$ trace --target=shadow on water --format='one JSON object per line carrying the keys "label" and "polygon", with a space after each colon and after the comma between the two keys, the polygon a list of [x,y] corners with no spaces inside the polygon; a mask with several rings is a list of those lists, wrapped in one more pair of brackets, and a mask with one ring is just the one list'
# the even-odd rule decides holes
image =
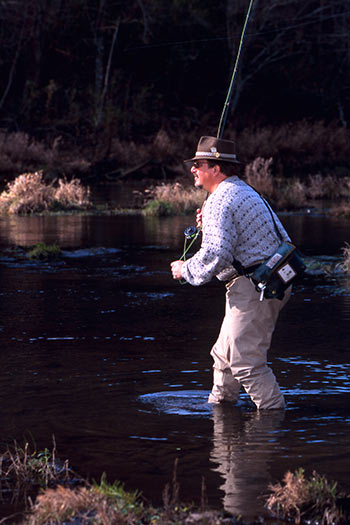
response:
{"label": "shadow on water", "polygon": [[[1,395],[1,441],[34,439],[38,448],[49,447],[54,433],[60,458],[68,458],[76,472],[98,479],[104,471],[110,480],[119,479],[130,489],[138,489],[155,504],[161,503],[163,487],[170,480],[175,459],[179,458],[180,498],[200,502],[202,475],[206,481],[209,505],[248,517],[267,514],[262,496],[270,483],[281,479],[286,471],[302,467],[308,472],[315,470],[337,481],[344,490],[350,491],[346,459],[350,453],[349,434],[349,388],[348,339],[350,311],[350,294],[343,277],[309,276],[295,288],[292,300],[280,316],[269,358],[288,401],[287,411],[257,413],[244,393],[237,406],[212,407],[205,402],[211,386],[211,361],[209,351],[217,336],[224,308],[224,285],[215,281],[202,287],[181,286],[170,279],[169,262],[181,254],[184,228],[190,223],[188,218],[180,217],[165,219],[113,216],[57,216],[53,217],[8,217],[0,219],[0,243],[2,250],[0,389]],[[310,216],[287,216],[282,219],[295,241],[308,256],[327,256],[339,261],[348,228],[345,222]],[[10,249],[13,245],[25,247],[39,242],[57,243],[65,250],[62,260],[52,263],[34,262]]]}

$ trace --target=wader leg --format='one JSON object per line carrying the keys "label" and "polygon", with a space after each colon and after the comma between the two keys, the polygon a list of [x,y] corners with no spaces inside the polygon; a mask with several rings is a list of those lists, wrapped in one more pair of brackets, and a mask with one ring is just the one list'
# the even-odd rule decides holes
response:
{"label": "wader leg", "polygon": [[[220,396],[216,394],[228,391],[221,383],[225,385],[230,383],[223,371],[229,369],[235,382],[231,382],[231,392],[238,392],[238,388],[232,386],[237,384],[242,385],[258,409],[268,409],[283,408],[285,404],[284,399],[272,370],[267,365],[267,354],[279,312],[290,297],[291,289],[287,291],[283,302],[278,299],[259,301],[259,295],[250,281],[245,277],[239,277],[229,286],[226,296],[226,311],[219,337],[212,350],[211,354],[214,359],[214,384],[212,394],[220,403]],[[217,370],[222,373],[218,375]]]}

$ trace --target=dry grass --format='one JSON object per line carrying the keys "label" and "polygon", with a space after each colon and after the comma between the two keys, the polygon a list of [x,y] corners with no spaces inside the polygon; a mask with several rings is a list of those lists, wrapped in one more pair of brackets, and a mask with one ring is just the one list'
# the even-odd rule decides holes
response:
{"label": "dry grass", "polygon": [[[310,201],[323,199],[336,200],[342,197],[347,199],[350,195],[350,177],[345,177],[339,178],[331,175],[323,176],[321,174],[311,175],[303,182],[298,178],[283,178],[273,175],[273,157],[266,159],[258,156],[254,161],[246,166],[245,171],[245,180],[259,192],[273,203],[279,210],[290,209],[296,209],[304,207],[308,205]],[[336,208],[333,213],[344,214],[344,208],[339,208],[337,213]]]}
{"label": "dry grass", "polygon": [[326,125],[323,121],[314,122],[300,121],[293,123],[288,123],[277,127],[271,126],[260,128],[246,128],[238,135],[232,138],[237,140],[240,156],[248,161],[260,156],[266,158],[274,157],[278,175],[292,174],[298,171],[307,172],[313,172],[338,166],[349,166],[350,150],[350,129],[335,125]]}
{"label": "dry grass", "polygon": [[90,162],[76,152],[72,153],[67,146],[63,145],[62,138],[59,136],[54,139],[50,145],[33,138],[26,133],[20,132],[7,133],[7,132],[0,130],[0,173],[17,173],[26,170],[30,170],[37,171],[44,168],[46,172],[55,173],[61,172],[66,173],[85,173],[90,167]]}
{"label": "dry grass", "polygon": [[342,250],[343,254],[343,259],[342,266],[345,272],[350,275],[350,245],[347,241],[345,244],[345,245]]}
{"label": "dry grass", "polygon": [[272,157],[265,159],[261,157],[257,157],[254,161],[246,166],[245,171],[245,178],[248,184],[254,187],[258,192],[266,197],[273,197],[276,191],[276,182],[275,182],[272,174],[271,167],[273,161]]}
{"label": "dry grass", "polygon": [[[83,487],[72,489],[59,486],[55,490],[47,489],[40,494],[21,525],[58,525],[65,522],[74,523],[101,525],[141,525],[178,525],[184,523],[191,524],[214,525],[227,524],[228,520],[220,512],[208,510],[206,506],[205,486],[202,482],[202,503],[200,509],[194,510],[193,505],[186,505],[180,502],[179,497],[180,488],[177,479],[177,470],[178,460],[175,461],[171,483],[167,484],[163,493],[163,507],[159,509],[145,503],[138,492],[126,492],[120,483],[108,484],[105,475],[103,475],[100,484],[87,484]],[[234,520],[237,525],[242,521]]]}
{"label": "dry grass", "polygon": [[31,450],[29,443],[25,443],[24,447],[20,447],[16,442],[3,453],[0,457],[0,493],[3,498],[3,494],[11,494],[12,501],[27,500],[27,495],[37,491],[40,487],[45,488],[70,479],[72,473],[71,472],[68,465],[68,460],[62,463],[56,458],[56,446],[53,438],[53,446],[52,450],[46,449],[42,451]]}
{"label": "dry grass", "polygon": [[348,203],[342,203],[331,207],[330,212],[330,214],[336,217],[348,219],[350,218],[350,204]]}
{"label": "dry grass", "polygon": [[109,498],[107,498],[94,487],[83,487],[72,489],[59,486],[55,489],[47,489],[43,493],[38,495],[36,502],[31,511],[23,523],[30,525],[59,524],[67,521],[76,520],[80,523],[93,523],[97,525],[126,524],[137,523],[129,513],[125,517],[122,513]]}
{"label": "dry grass", "polygon": [[282,179],[272,174],[273,158],[265,159],[261,157],[257,157],[254,161],[246,166],[244,177],[247,182],[262,195],[273,203],[276,208],[281,210],[286,209],[299,209],[306,205],[307,201],[305,185],[301,183],[299,179]]}
{"label": "dry grass", "polygon": [[206,192],[193,187],[187,187],[178,182],[174,183],[164,183],[148,190],[146,190],[146,196],[147,202],[144,209],[144,213],[147,215],[165,215],[186,214],[194,212],[197,208],[202,206],[206,196]]}
{"label": "dry grass", "polygon": [[343,497],[338,491],[336,482],[330,482],[325,478],[314,472],[310,480],[305,477],[303,468],[294,473],[288,472],[286,473],[282,484],[278,483],[269,487],[272,493],[267,500],[267,507],[275,511],[278,516],[297,524],[304,523],[318,523],[326,525],[345,523],[344,521],[345,517],[337,504],[338,499]]}
{"label": "dry grass", "polygon": [[37,213],[54,210],[85,209],[90,206],[90,192],[89,188],[84,188],[78,180],[74,179],[70,182],[63,180],[58,180],[58,187],[51,183],[45,183],[42,172],[36,172],[34,173],[25,173],[19,176],[12,182],[8,183],[7,189],[0,194],[0,213],[13,214],[22,214]]}

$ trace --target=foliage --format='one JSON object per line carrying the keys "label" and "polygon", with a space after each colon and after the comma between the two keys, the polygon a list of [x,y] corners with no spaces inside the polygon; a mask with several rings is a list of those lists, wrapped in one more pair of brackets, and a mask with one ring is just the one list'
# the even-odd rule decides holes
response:
{"label": "foliage", "polygon": [[23,170],[44,171],[53,175],[57,173],[76,174],[84,174],[90,167],[89,161],[79,154],[76,149],[72,153],[70,143],[65,145],[61,135],[57,135],[51,140],[40,140],[26,133],[18,131],[14,132],[6,132],[0,129],[0,172],[5,174],[24,171]]}
{"label": "foliage", "polygon": [[309,479],[305,477],[304,469],[301,468],[294,473],[288,472],[284,475],[283,483],[270,486],[271,494],[267,501],[267,506],[276,511],[277,515],[285,519],[294,520],[294,523],[301,523],[301,518],[305,523],[318,522],[327,525],[345,523],[345,518],[341,510],[337,504],[337,499],[344,497],[338,490],[336,482],[330,482],[315,471]]}
{"label": "foliage", "polygon": [[147,215],[155,215],[162,216],[166,215],[185,214],[191,213],[203,204],[206,194],[203,190],[199,190],[193,187],[185,186],[177,181],[176,183],[164,183],[156,186],[146,191],[146,196],[147,202],[144,208],[144,213]]}
{"label": "foliage", "polygon": [[[199,509],[180,501],[180,487],[177,477],[178,460],[175,461],[171,482],[166,485],[163,492],[163,506],[157,508],[145,502],[139,492],[127,492],[120,482],[108,483],[106,475],[102,475],[100,482],[90,482],[76,476],[68,466],[68,459],[63,463],[57,459],[54,439],[52,451],[46,448],[42,451],[31,450],[27,442],[22,449],[16,442],[0,456],[1,474],[0,490],[2,498],[12,495],[12,500],[18,503],[21,499],[30,503],[21,522],[24,525],[57,525],[68,522],[102,525],[122,524],[129,525],[177,525],[181,523],[202,523],[208,525],[218,525],[228,523],[239,525],[245,523],[232,515],[228,518],[221,511],[208,510],[205,483],[202,479],[202,503]],[[282,518],[297,523],[322,523],[326,525],[346,523],[347,517],[340,507],[348,502],[348,496],[339,492],[336,482],[330,482],[324,477],[315,472],[307,479],[302,468],[294,473],[287,472],[282,483],[270,486],[270,494],[266,502],[267,507]],[[2,520],[7,523],[7,517]]]}
{"label": "foliage", "polygon": [[[319,174],[309,176],[304,182],[296,177],[285,178],[276,176],[272,174],[273,157],[266,159],[259,157],[252,162],[248,164],[245,169],[245,180],[261,194],[273,203],[277,209],[282,210],[299,209],[308,205],[314,199],[327,199],[332,200],[342,197],[350,197],[350,177],[342,177],[340,185],[338,177],[329,175],[323,176]],[[343,208],[340,206],[331,211],[335,215],[338,208],[338,215]]]}
{"label": "foliage", "polygon": [[[119,0],[77,0],[66,2],[13,0],[1,3],[0,41],[2,52],[0,68],[0,107],[3,116],[2,126],[14,125],[22,129],[34,129],[42,134],[58,132],[71,139],[89,136],[108,148],[111,140],[116,135],[134,139],[154,133],[166,122],[181,129],[183,124],[189,129],[200,124],[203,129],[217,125],[237,48],[248,1],[235,2],[202,0],[185,1],[133,0],[126,2]],[[271,0],[267,10],[262,2],[256,2],[249,21],[232,103],[235,127],[247,122],[276,124],[305,117],[314,120],[335,120],[345,127],[349,117],[349,57],[347,51],[349,28],[347,0],[320,1]],[[208,74],[203,64],[215,69],[215,75]]]}
{"label": "foliage", "polygon": [[44,243],[38,243],[30,250],[28,254],[29,258],[34,259],[43,259],[45,260],[58,258],[61,254],[61,250],[59,246],[55,245],[47,245]]}
{"label": "foliage", "polygon": [[342,203],[334,206],[330,208],[330,214],[336,217],[339,217],[349,219],[350,217],[350,204],[346,203]]}
{"label": "foliage", "polygon": [[346,242],[345,245],[342,250],[343,252],[343,259],[344,259],[342,264],[344,271],[348,274],[350,274],[350,244]]}
{"label": "foliage", "polygon": [[2,496],[12,492],[12,499],[18,501],[23,498],[26,500],[26,495],[38,490],[38,488],[45,488],[56,485],[59,482],[70,479],[71,475],[67,460],[63,463],[57,460],[56,455],[56,446],[54,440],[52,451],[47,448],[41,451],[32,450],[28,442],[25,443],[24,447],[20,447],[16,442],[12,446],[8,446],[4,453],[0,455],[1,475],[0,492]]}
{"label": "foliage", "polygon": [[90,192],[89,188],[84,188],[79,181],[73,179],[71,182],[58,180],[58,188],[52,183],[45,183],[42,172],[36,172],[34,173],[26,173],[19,176],[12,182],[8,183],[7,189],[0,194],[0,212],[10,214],[22,214],[37,213],[50,210],[85,209],[90,206],[90,202],[89,198]]}

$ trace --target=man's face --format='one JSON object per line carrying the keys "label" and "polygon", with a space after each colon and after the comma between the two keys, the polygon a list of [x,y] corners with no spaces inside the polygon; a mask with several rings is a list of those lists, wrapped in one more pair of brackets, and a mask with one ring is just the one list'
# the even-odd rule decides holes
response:
{"label": "man's face", "polygon": [[209,167],[207,161],[203,160],[193,161],[193,164],[191,168],[191,172],[194,177],[194,185],[199,188],[203,188],[208,191],[212,184],[213,178],[213,168]]}

